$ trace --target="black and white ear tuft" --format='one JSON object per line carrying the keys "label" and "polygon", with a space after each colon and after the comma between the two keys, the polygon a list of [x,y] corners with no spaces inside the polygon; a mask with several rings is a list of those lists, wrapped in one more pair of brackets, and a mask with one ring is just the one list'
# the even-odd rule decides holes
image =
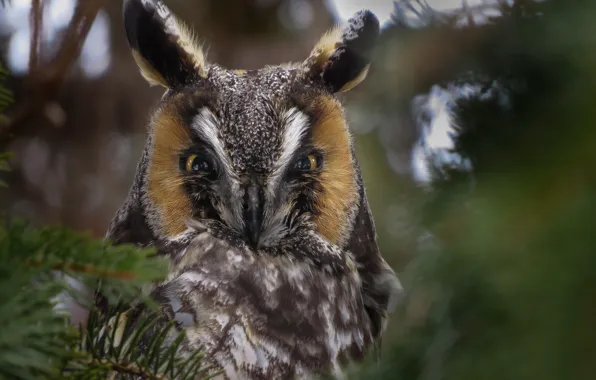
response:
{"label": "black and white ear tuft", "polygon": [[380,28],[378,19],[371,11],[363,10],[351,17],[345,27],[336,27],[325,34],[317,44],[304,64],[310,73],[321,78],[325,84],[334,92],[345,92],[359,84],[367,75],[374,46],[379,36]]}
{"label": "black and white ear tuft", "polygon": [[206,76],[206,64],[203,52],[193,39],[190,30],[181,23],[160,0],[124,0],[123,11],[124,24],[127,38],[135,60],[140,69],[143,76],[152,84],[158,84],[168,88],[180,87],[194,82]]}

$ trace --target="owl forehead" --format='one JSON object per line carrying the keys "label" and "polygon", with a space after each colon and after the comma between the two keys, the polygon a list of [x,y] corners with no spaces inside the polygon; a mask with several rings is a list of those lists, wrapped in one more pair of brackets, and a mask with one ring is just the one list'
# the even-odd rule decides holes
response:
{"label": "owl forehead", "polygon": [[235,171],[242,173],[250,171],[261,173],[270,172],[281,155],[284,131],[285,127],[283,119],[284,113],[294,106],[289,99],[291,88],[297,84],[293,82],[294,74],[291,70],[279,68],[271,68],[245,72],[226,70],[215,66],[210,71],[208,78],[217,92],[216,96],[217,100],[216,114],[219,133],[218,137],[222,142]]}

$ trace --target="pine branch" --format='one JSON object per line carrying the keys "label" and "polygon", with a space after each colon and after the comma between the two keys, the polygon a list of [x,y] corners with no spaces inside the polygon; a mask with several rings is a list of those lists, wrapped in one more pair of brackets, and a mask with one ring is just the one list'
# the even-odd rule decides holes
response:
{"label": "pine branch", "polygon": [[[151,259],[155,252],[151,249],[139,249],[131,245],[123,245],[113,246],[100,240],[92,239],[89,234],[73,232],[65,228],[55,227],[30,228],[27,222],[20,220],[0,222],[0,259],[17,261],[20,266],[34,267],[37,271],[42,270],[49,271],[59,269],[74,276],[103,277],[112,277],[116,279],[133,280],[140,282],[154,281],[160,278],[164,274],[167,263],[164,259]],[[18,258],[13,257],[15,251],[20,251]]]}
{"label": "pine branch", "polygon": [[[155,257],[153,250],[141,250],[132,246],[112,246],[79,233],[75,233],[63,228],[31,228],[27,223],[20,221],[5,221],[0,223],[0,318],[2,329],[0,336],[0,378],[25,379],[39,377],[48,378],[57,377],[62,363],[69,362],[80,355],[79,351],[68,349],[78,345],[77,335],[68,319],[68,315],[56,308],[61,295],[67,292],[84,305],[90,303],[79,290],[73,289],[69,283],[56,274],[56,269],[93,289],[100,280],[103,293],[110,294],[110,300],[116,302],[142,298],[141,288],[144,284],[163,278],[167,265],[165,260]],[[128,275],[113,276],[124,273]]]}
{"label": "pine branch", "polygon": [[67,359],[72,355],[66,348],[75,342],[75,336],[66,317],[55,312],[51,301],[63,288],[56,283],[48,282],[32,286],[20,275],[7,276],[0,277],[1,295],[0,300],[0,322],[2,329],[0,336],[0,378],[15,379],[26,379],[42,377],[50,377],[58,375],[57,365]]}
{"label": "pine branch", "polygon": [[137,378],[161,380],[172,379],[177,379],[181,380],[199,378],[207,379],[220,373],[208,374],[211,368],[203,364],[204,352],[200,349],[195,351],[190,355],[185,355],[180,352],[184,344],[185,332],[176,332],[174,322],[164,323],[157,313],[151,312],[141,315],[128,316],[135,311],[119,312],[112,308],[106,317],[96,312],[91,314],[86,330],[81,333],[82,341],[78,348],[82,354],[64,367],[62,374],[67,377],[78,378],[94,373],[99,373],[104,377],[124,375]]}
{"label": "pine branch", "polygon": [[[134,272],[128,271],[112,271],[103,269],[87,264],[76,264],[57,261],[50,266],[54,270],[75,274],[79,274],[90,275],[110,279],[130,280],[135,279],[136,275]],[[24,263],[33,267],[38,267],[47,266],[48,263],[41,260],[29,260]]]}
{"label": "pine branch", "polygon": [[[153,309],[153,304],[145,300],[140,287],[161,278],[166,274],[167,261],[154,255],[153,250],[141,249],[131,246],[112,246],[79,233],[56,227],[32,228],[23,221],[0,222],[0,299],[0,324],[4,327],[0,338],[0,378],[22,379],[107,378],[111,376],[148,379],[191,379],[211,376],[214,369],[203,363],[204,354],[202,350],[185,350],[185,333],[176,331],[174,322],[165,322]],[[88,302],[60,276],[56,276],[56,270],[68,275],[92,288],[101,280],[101,291],[115,305],[106,311],[93,307],[84,329],[78,331],[68,322],[68,314],[56,309],[59,296],[66,291],[82,303]],[[142,312],[137,308],[122,313],[121,305],[132,300],[144,300]]]}

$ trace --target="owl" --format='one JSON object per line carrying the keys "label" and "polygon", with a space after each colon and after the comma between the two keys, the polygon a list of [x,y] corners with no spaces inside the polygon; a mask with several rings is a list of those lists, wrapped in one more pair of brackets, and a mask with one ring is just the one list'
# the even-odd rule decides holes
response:
{"label": "owl", "polygon": [[165,92],[150,119],[148,137],[131,190],[109,226],[107,236],[111,241],[155,248],[171,262],[167,279],[153,286],[152,295],[162,307],[164,316],[187,334],[182,351],[206,350],[205,359],[227,379],[273,379],[306,378],[325,374],[341,376],[347,364],[360,360],[378,344],[386,326],[388,313],[394,308],[403,290],[398,279],[379,252],[374,224],[344,111],[336,95],[354,88],[367,75],[372,49],[379,34],[379,22],[370,11],[359,11],[342,27],[335,27],[323,36],[303,62],[264,67],[257,70],[233,70],[208,62],[202,49],[189,31],[162,2],[154,0],[125,0],[123,16],[127,40],[143,77],[151,84],[165,87]]}

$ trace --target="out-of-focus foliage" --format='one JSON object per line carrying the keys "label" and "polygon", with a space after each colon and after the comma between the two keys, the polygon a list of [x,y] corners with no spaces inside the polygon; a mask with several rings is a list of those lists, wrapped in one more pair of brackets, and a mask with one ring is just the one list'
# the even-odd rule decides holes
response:
{"label": "out-of-focus foliage", "polygon": [[[87,285],[86,290],[98,287],[103,294],[110,294],[110,301],[117,304],[142,297],[141,286],[164,277],[167,266],[165,259],[152,257],[154,251],[124,245],[116,247],[67,230],[53,227],[35,229],[20,221],[0,223],[0,322],[2,329],[0,336],[0,379],[79,378],[106,378],[109,373],[138,374],[150,378],[184,378],[202,373],[201,352],[187,359],[177,354],[175,349],[183,339],[183,333],[166,340],[172,326],[156,327],[152,317],[142,318],[136,323],[137,331],[122,342],[120,336],[127,327],[117,307],[110,307],[100,314],[89,302],[92,298],[80,284]],[[93,310],[91,320],[80,331],[70,323],[69,316],[64,307],[75,300]],[[146,342],[148,349],[143,351],[138,350],[138,341],[150,327],[156,333]]]}
{"label": "out-of-focus foliage", "polygon": [[[427,84],[475,89],[464,96],[455,98],[452,111],[455,128],[453,152],[470,161],[470,167],[454,166],[429,155],[432,179],[422,195],[411,200],[421,206],[420,223],[408,238],[419,243],[402,277],[408,296],[401,308],[381,364],[368,367],[356,377],[398,379],[593,379],[596,372],[596,335],[594,331],[596,280],[592,270],[596,265],[595,245],[596,207],[596,130],[593,125],[596,118],[596,58],[594,47],[596,3],[588,1],[567,2],[551,0],[543,2],[519,1],[513,6],[501,5],[501,15],[483,24],[454,27],[435,20],[428,26],[414,29],[398,23],[386,37],[401,47],[429,33],[460,35],[451,46],[436,46],[460,52]],[[390,106],[403,96],[398,85],[385,103],[382,97],[375,98],[387,112],[377,118],[391,117]],[[417,112],[407,104],[402,112]],[[393,65],[412,65],[397,59]],[[428,91],[423,85],[413,93]],[[468,44],[473,35],[479,38],[472,44]],[[367,85],[376,86],[384,86],[377,81]]]}
{"label": "out-of-focus foliage", "polygon": [[[8,72],[0,62],[0,129],[2,124],[6,122],[6,118],[4,115],[5,110],[13,101],[12,93],[9,89],[4,86],[4,82],[8,76]],[[10,171],[8,161],[11,155],[7,153],[0,153],[0,174]],[[0,188],[6,188],[7,186],[6,182],[0,178]]]}
{"label": "out-of-focus foliage", "polygon": [[13,98],[12,93],[9,89],[5,87],[4,83],[9,73],[4,67],[0,60],[0,123],[6,122],[5,118],[4,113],[7,107],[13,102]]}

